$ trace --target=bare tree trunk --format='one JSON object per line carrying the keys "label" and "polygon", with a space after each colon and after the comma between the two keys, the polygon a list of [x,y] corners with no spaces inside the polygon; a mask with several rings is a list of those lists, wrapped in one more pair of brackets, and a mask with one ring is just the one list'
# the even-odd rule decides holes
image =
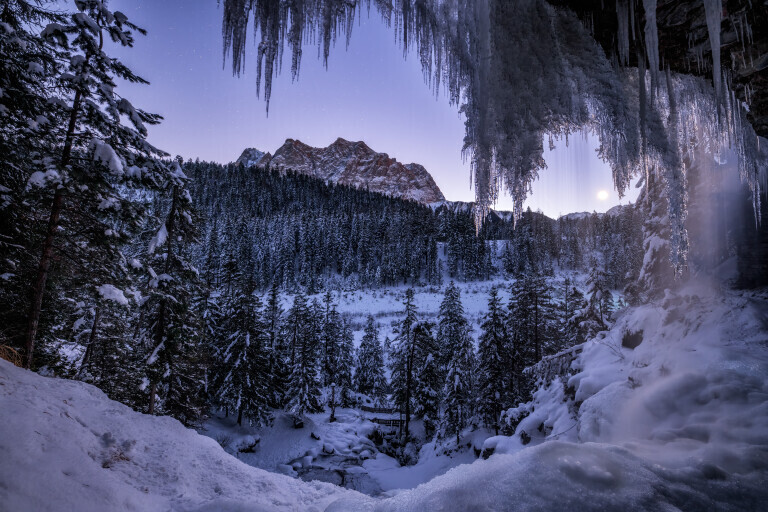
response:
{"label": "bare tree trunk", "polygon": [[82,371],[88,364],[92,355],[98,327],[100,320],[100,314],[101,312],[99,307],[96,307],[95,312],[94,318],[90,335],[86,351],[83,358],[80,369]]}
{"label": "bare tree trunk", "polygon": [[148,409],[148,413],[149,415],[153,415],[155,411],[155,399],[157,388],[157,383],[153,382],[150,387],[150,400]]}

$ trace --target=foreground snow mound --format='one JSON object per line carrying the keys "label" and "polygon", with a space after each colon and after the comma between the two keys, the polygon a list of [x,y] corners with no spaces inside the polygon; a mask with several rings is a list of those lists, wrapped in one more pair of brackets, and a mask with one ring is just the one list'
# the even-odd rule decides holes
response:
{"label": "foreground snow mound", "polygon": [[328,511],[396,511],[629,510],[765,510],[768,499],[768,296],[764,293],[724,294],[702,287],[690,287],[677,294],[668,293],[663,302],[630,309],[624,312],[610,331],[585,344],[572,378],[558,379],[534,393],[534,400],[513,412],[522,419],[514,437],[497,436],[486,440],[484,448],[495,453],[487,460],[461,466],[417,488],[380,502],[358,497],[346,498],[330,506]]}
{"label": "foreground snow mound", "polygon": [[332,485],[318,482],[307,483],[248,466],[229,455],[213,440],[184,427],[172,418],[143,415],[109,399],[97,388],[80,382],[45,378],[0,360],[0,511],[54,511],[103,512],[115,510],[165,511],[170,510],[199,511],[322,511],[330,502],[352,493]]}
{"label": "foreground snow mound", "polygon": [[643,461],[625,449],[608,445],[592,443],[581,444],[553,441],[518,452],[514,455],[494,455],[489,459],[458,467],[428,483],[384,501],[376,501],[369,498],[355,497],[343,499],[327,508],[327,512],[490,511],[574,511],[642,510],[653,511],[697,510],[760,510],[768,496],[758,479],[728,478],[686,470],[672,471]]}

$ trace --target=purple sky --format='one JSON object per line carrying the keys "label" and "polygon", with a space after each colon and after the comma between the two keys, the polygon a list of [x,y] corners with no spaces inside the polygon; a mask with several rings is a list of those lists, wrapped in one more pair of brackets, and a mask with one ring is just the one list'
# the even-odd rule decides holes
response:
{"label": "purple sky", "polygon": [[[163,115],[166,121],[150,130],[150,141],[170,153],[224,163],[235,160],[246,146],[273,152],[289,137],[316,146],[326,146],[338,137],[364,141],[375,150],[388,153],[404,163],[415,162],[425,166],[449,200],[474,200],[474,191],[470,189],[469,166],[460,156],[464,132],[463,120],[442,94],[437,99],[425,82],[415,54],[404,60],[401,48],[396,43],[394,31],[386,27],[373,10],[369,19],[365,11],[355,27],[349,48],[345,51],[343,39],[331,53],[327,72],[318,58],[316,46],[305,46],[299,80],[291,84],[289,58],[283,73],[274,80],[269,118],[255,92],[255,51],[248,52],[245,72],[239,79],[232,76],[229,64],[222,66],[221,11],[215,0],[111,0],[110,8],[123,11],[131,20],[150,31],[147,37],[138,36],[135,48],[118,52],[123,61],[152,84],[148,86],[121,85],[119,90],[137,106]],[[575,211],[603,211],[620,202],[612,186],[610,169],[594,155],[595,140],[577,138],[545,154],[549,167],[534,185],[534,192],[527,204],[552,216]],[[511,200],[502,197],[497,208],[511,209]],[[600,201],[596,194],[601,190],[609,191],[609,199]]]}

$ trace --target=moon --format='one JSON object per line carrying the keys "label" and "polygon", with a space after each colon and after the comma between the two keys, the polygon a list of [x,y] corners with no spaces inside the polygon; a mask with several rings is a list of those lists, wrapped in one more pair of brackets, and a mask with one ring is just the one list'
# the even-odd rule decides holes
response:
{"label": "moon", "polygon": [[597,193],[597,199],[601,201],[604,201],[608,199],[609,195],[608,191],[604,190],[599,190]]}

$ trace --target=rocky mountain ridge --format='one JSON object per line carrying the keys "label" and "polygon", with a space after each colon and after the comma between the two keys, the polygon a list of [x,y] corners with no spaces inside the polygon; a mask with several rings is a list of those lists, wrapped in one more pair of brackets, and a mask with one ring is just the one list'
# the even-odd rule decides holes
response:
{"label": "rocky mountain ridge", "polygon": [[414,163],[403,164],[386,154],[377,152],[361,141],[354,142],[339,138],[328,146],[323,148],[312,147],[296,139],[288,139],[273,155],[251,148],[245,149],[236,162],[247,166],[269,167],[273,169],[291,170],[330,182],[352,186],[430,205],[445,203],[445,198],[429,172],[423,166]]}

